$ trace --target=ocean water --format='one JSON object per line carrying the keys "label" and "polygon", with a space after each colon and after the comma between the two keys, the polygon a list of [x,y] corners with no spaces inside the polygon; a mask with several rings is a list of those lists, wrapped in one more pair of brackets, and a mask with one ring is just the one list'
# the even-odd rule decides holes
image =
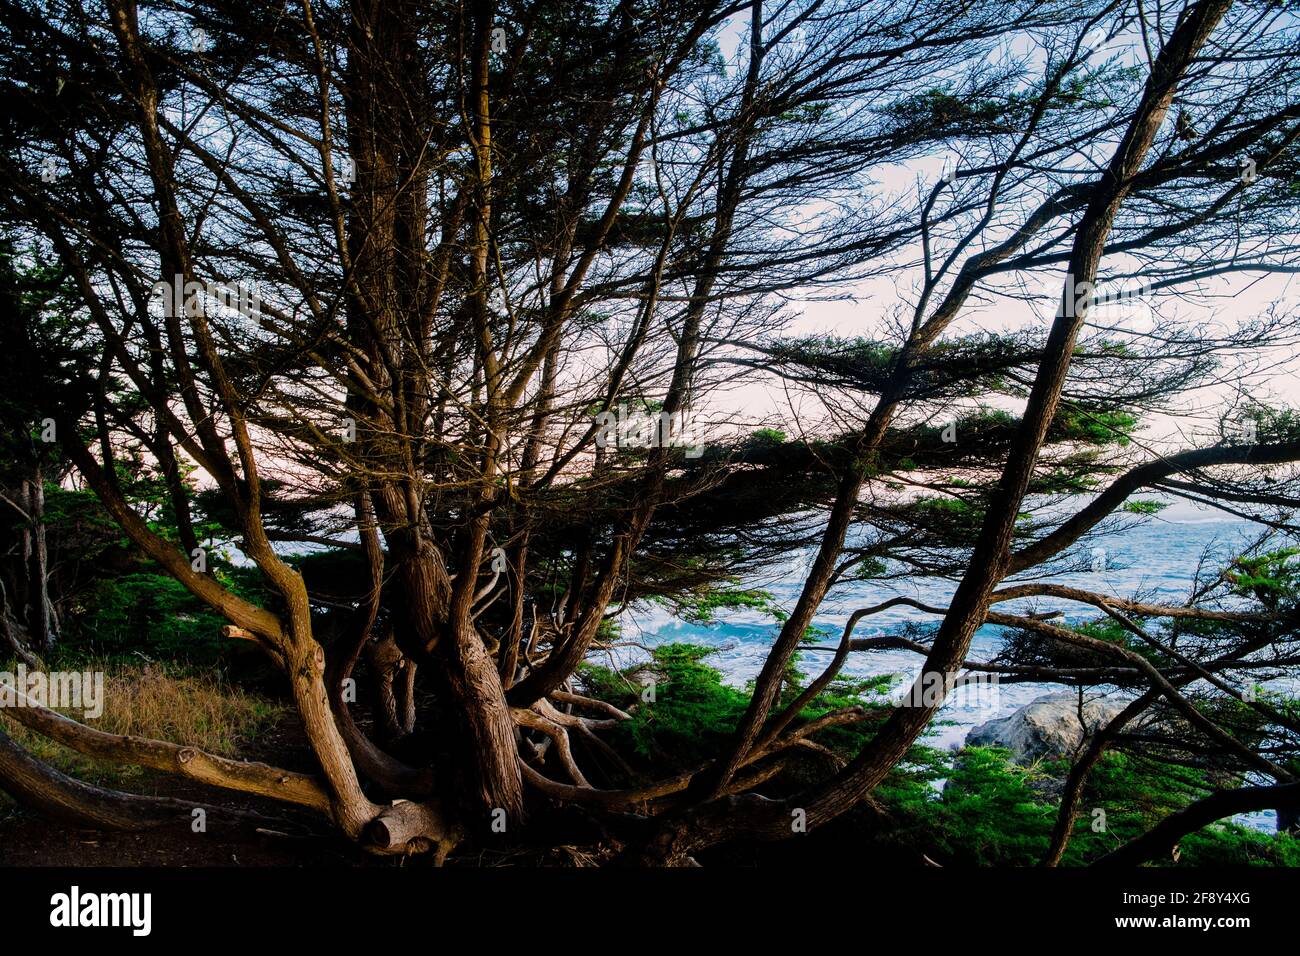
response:
{"label": "ocean water", "polygon": [[[1219,567],[1259,535],[1261,526],[1178,501],[1158,515],[1140,520],[1127,518],[1123,530],[1082,546],[1080,565],[1089,569],[1057,575],[1049,580],[1119,597],[1171,603],[1185,601],[1202,561],[1206,570]],[[626,644],[601,654],[599,662],[622,667],[645,658],[647,648],[674,642],[698,643],[714,649],[706,662],[720,670],[726,683],[740,687],[758,675],[779,627],[768,614],[747,610],[720,613],[715,624],[703,626],[678,620],[658,605],[640,604],[629,608],[619,619]],[[957,689],[936,719],[926,740],[931,746],[958,748],[974,725],[1010,714],[1033,699],[1066,688],[1049,684],[999,684]],[[956,585],[939,579],[912,578],[898,582],[852,582],[838,587],[823,604],[813,623],[828,632],[820,645],[836,646],[848,616],[859,607],[874,605],[901,594],[935,607],[945,607]],[[853,652],[840,674],[849,678],[896,674],[898,693],[909,686],[920,670],[922,656],[905,651]],[[784,566],[745,583],[770,591],[781,607],[793,607],[811,553],[795,553]],[[940,617],[907,607],[897,607],[860,621],[853,635],[859,637],[898,633],[901,625],[936,624]],[[1042,597],[998,605],[1008,611],[1062,611],[1068,621],[1097,617],[1097,611],[1073,602]],[[999,626],[986,625],[977,632],[968,658],[985,661],[996,655],[1002,639]],[[807,675],[818,674],[831,658],[830,652],[803,651],[799,667]],[[1239,821],[1266,830],[1275,830],[1275,816],[1268,812],[1240,817]]]}

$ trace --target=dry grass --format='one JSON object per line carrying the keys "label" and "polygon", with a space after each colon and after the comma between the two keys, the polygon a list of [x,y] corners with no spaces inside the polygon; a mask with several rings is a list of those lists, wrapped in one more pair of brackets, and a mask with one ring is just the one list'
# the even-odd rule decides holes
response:
{"label": "dry grass", "polygon": [[247,692],[206,673],[168,673],[154,664],[138,670],[106,674],[104,715],[93,725],[107,732],[169,740],[225,756],[237,756],[240,744],[283,712],[283,706]]}
{"label": "dry grass", "polygon": [[[225,756],[238,757],[242,744],[273,723],[286,711],[284,706],[229,684],[214,674],[152,664],[141,667],[87,664],[77,670],[105,670],[103,715],[85,723],[108,733],[166,740]],[[138,779],[147,771],[88,758],[43,737],[8,719],[2,729],[34,756],[77,778],[102,785],[121,786]],[[81,712],[63,711],[75,719],[82,719]]]}

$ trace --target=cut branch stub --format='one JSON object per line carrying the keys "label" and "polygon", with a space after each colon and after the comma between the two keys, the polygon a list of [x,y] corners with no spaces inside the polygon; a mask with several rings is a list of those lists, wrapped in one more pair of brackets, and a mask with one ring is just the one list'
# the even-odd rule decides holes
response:
{"label": "cut branch stub", "polygon": [[434,849],[439,863],[460,839],[459,831],[448,825],[439,811],[431,804],[397,799],[368,824],[367,835],[375,846],[385,852],[414,854]]}

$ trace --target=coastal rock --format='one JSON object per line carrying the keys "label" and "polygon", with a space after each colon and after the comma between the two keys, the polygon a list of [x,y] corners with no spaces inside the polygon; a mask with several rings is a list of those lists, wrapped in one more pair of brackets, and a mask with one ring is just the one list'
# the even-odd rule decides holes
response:
{"label": "coastal rock", "polygon": [[1126,706],[1127,701],[1116,697],[1085,696],[1081,721],[1077,693],[1066,691],[1037,698],[1008,716],[977,725],[968,734],[965,741],[967,746],[994,746],[1008,749],[1014,762],[1024,765],[1043,758],[1070,755],[1101,725],[1107,723]]}

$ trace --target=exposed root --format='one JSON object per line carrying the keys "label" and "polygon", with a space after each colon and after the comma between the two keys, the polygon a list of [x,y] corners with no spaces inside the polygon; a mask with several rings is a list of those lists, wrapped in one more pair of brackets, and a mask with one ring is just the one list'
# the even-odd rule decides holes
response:
{"label": "exposed root", "polygon": [[540,711],[541,701],[532,708],[511,708],[511,714],[517,725],[541,731],[553,741],[557,755],[572,780],[580,787],[590,788],[591,786],[577,765],[572,754],[568,733],[563,723],[552,718],[560,713],[547,705],[551,713],[543,715]]}
{"label": "exposed root", "polygon": [[[653,804],[673,803],[672,798],[686,790],[697,775],[707,768],[703,767],[676,775],[636,789],[624,790],[597,789],[583,782],[569,752],[567,734],[564,734],[563,753],[567,755],[566,768],[577,785],[564,784],[547,777],[521,759],[520,766],[525,782],[536,789],[557,799],[602,806],[608,808],[646,808]],[[799,750],[817,754],[839,767],[843,761],[829,749],[809,739],[812,734],[830,727],[864,720],[869,715],[863,707],[851,707],[825,715],[793,729],[768,746],[750,753],[737,768],[750,767],[762,760],[774,756],[778,758],[765,766],[738,777],[723,791],[727,796],[740,794],[774,777],[790,764],[792,756],[788,751]],[[575,729],[623,763],[607,744],[595,737],[592,728],[610,726],[617,721],[594,720],[560,712],[543,699],[528,710],[517,708],[511,710],[518,724],[544,730],[557,747],[561,745],[555,730]],[[550,730],[543,729],[544,722],[553,726]]]}

